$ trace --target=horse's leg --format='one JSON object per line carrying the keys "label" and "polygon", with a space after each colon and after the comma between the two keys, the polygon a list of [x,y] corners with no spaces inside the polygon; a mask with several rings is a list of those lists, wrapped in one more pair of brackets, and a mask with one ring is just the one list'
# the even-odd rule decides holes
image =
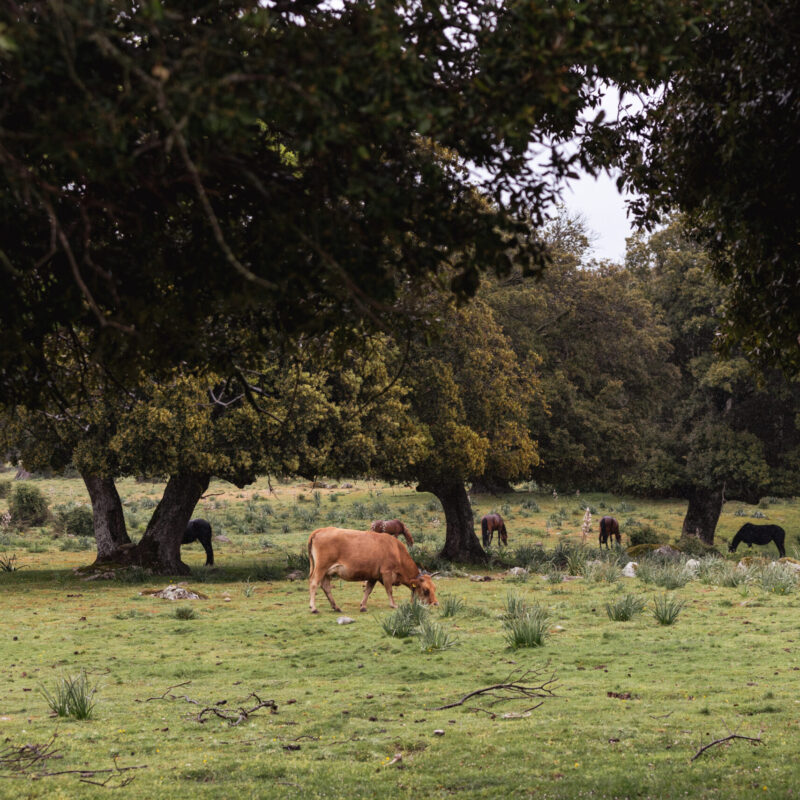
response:
{"label": "horse's leg", "polygon": [[374,588],[377,581],[373,580],[369,580],[364,583],[365,591],[361,602],[360,609],[361,612],[366,612],[367,610],[366,606],[368,598]]}
{"label": "horse's leg", "polygon": [[776,537],[774,541],[778,549],[780,558],[784,558],[786,555],[783,539],[782,538]]}
{"label": "horse's leg", "polygon": [[499,531],[498,536],[500,541],[502,542],[503,546],[507,546],[507,532],[504,528]]}
{"label": "horse's leg", "polygon": [[207,559],[206,566],[213,566],[214,562],[214,558],[213,549],[210,536],[205,537],[200,541],[206,553]]}

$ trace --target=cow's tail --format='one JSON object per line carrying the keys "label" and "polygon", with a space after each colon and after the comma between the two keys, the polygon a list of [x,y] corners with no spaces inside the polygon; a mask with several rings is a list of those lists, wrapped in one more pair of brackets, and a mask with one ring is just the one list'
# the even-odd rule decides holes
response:
{"label": "cow's tail", "polygon": [[314,542],[315,534],[312,534],[309,539],[308,544],[309,568],[309,579],[314,572],[315,566],[315,561],[313,551],[313,546]]}

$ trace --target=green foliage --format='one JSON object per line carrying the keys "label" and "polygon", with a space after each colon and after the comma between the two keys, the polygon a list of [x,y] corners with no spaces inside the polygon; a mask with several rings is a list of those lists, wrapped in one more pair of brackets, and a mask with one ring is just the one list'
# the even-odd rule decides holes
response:
{"label": "green foliage", "polygon": [[646,583],[651,583],[669,590],[682,587],[691,579],[691,575],[680,562],[673,562],[661,563],[645,559],[640,562],[635,576]]}
{"label": "green foliage", "polygon": [[40,525],[46,522],[49,516],[48,503],[42,491],[38,486],[24,482],[19,482],[14,485],[9,501],[9,509],[14,523],[20,527],[26,527]]}
{"label": "green foliage", "polygon": [[72,718],[78,720],[91,719],[96,702],[94,698],[97,690],[97,686],[91,686],[85,671],[81,670],[77,676],[64,676],[57,680],[55,687],[51,691],[43,686],[39,688],[52,712],[59,717]]}
{"label": "green foliage", "polygon": [[763,567],[758,574],[758,580],[760,588],[765,592],[780,595],[785,595],[793,593],[797,590],[798,582],[797,573],[790,565],[777,562],[771,562]]}
{"label": "green foliage", "polygon": [[674,623],[685,605],[685,601],[677,599],[666,594],[654,598],[653,605],[653,617],[662,625],[668,626]]}
{"label": "green foliage", "polygon": [[20,567],[16,563],[17,558],[16,554],[7,555],[3,554],[0,557],[0,572],[4,572],[8,573],[17,571]]}
{"label": "green foliage", "polygon": [[58,527],[65,533],[70,536],[90,538],[94,538],[93,517],[92,511],[89,507],[81,505],[63,508],[59,507],[55,509],[55,517]]}
{"label": "green foliage", "polygon": [[197,618],[197,612],[191,606],[177,606],[172,612],[171,616],[178,620],[192,620]]}
{"label": "green foliage", "polygon": [[4,481],[0,481],[0,498],[4,499],[8,497],[13,485],[11,481],[7,480],[2,480]]}
{"label": "green foliage", "polygon": [[595,560],[588,563],[584,573],[587,580],[597,582],[615,583],[622,578],[622,572],[619,566],[615,563],[603,560]]}
{"label": "green foliage", "polygon": [[458,641],[457,637],[452,634],[442,626],[428,619],[424,619],[421,623],[418,630],[420,650],[428,653],[441,651],[449,649],[455,646]]}
{"label": "green foliage", "polygon": [[441,617],[452,617],[463,611],[467,607],[464,599],[458,596],[449,594],[443,594],[439,596],[439,613]]}
{"label": "green foliage", "polygon": [[512,616],[508,615],[504,621],[505,635],[508,647],[514,650],[518,649],[544,646],[549,635],[549,627],[551,623],[551,615],[549,610],[535,602],[533,605],[525,607]]}
{"label": "green foliage", "polygon": [[650,525],[636,522],[634,525],[628,524],[625,525],[625,532],[632,547],[643,544],[659,544],[661,539],[657,531]]}
{"label": "green foliage", "polygon": [[605,607],[607,614],[612,621],[629,621],[635,616],[642,612],[646,604],[646,599],[627,593],[618,599],[606,603]]}

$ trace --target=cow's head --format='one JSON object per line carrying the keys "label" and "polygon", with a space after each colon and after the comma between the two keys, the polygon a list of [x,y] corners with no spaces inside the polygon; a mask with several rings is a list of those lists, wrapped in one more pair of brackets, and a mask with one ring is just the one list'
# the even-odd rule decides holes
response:
{"label": "cow's head", "polygon": [[435,591],[435,586],[431,575],[426,572],[420,571],[416,578],[411,582],[410,586],[412,590],[412,594],[421,602],[431,605],[439,606]]}

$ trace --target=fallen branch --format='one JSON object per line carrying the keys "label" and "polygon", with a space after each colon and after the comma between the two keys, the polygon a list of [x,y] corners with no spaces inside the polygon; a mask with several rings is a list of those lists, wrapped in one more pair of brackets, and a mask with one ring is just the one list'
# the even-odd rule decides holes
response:
{"label": "fallen branch", "polygon": [[264,708],[269,708],[272,714],[277,713],[277,703],[273,700],[262,701],[254,692],[245,699],[254,698],[257,704],[251,708],[247,709],[241,707],[236,711],[220,710],[219,705],[204,708],[194,717],[196,721],[202,724],[209,720],[207,714],[226,720],[231,727],[237,725],[246,720],[257,711]]}
{"label": "fallen branch", "polygon": [[755,744],[758,744],[762,742],[761,737],[749,737],[740,735],[734,733],[722,738],[718,739],[707,744],[700,748],[691,759],[692,762],[699,757],[704,752],[712,747],[731,740],[738,739],[749,741]]}
{"label": "fallen branch", "polygon": [[[526,685],[522,682],[531,676],[538,677],[542,674],[544,670],[513,670],[505,681],[475,690],[465,695],[458,701],[435,708],[434,710],[445,710],[463,705],[468,700],[477,696],[488,695],[495,698],[492,704],[523,698],[543,698],[555,696],[553,689],[556,679],[554,674],[548,679],[534,685]],[[528,709],[538,708],[540,703]],[[473,709],[484,711],[484,709]]]}
{"label": "fallen branch", "polygon": [[14,772],[25,772],[32,767],[49,759],[62,757],[57,755],[59,751],[54,749],[53,746],[58,734],[54,732],[50,738],[45,744],[27,744],[20,746],[9,745],[0,751],[0,768],[8,769]]}
{"label": "fallen branch", "polygon": [[[138,699],[137,702],[149,702],[153,700],[163,700],[170,699],[168,700],[178,699],[177,695],[169,694],[170,690],[176,688],[188,685],[192,682],[189,680],[169,687],[159,696],[147,698],[143,701]],[[192,700],[185,695],[179,696],[191,703],[199,704],[199,701]]]}

